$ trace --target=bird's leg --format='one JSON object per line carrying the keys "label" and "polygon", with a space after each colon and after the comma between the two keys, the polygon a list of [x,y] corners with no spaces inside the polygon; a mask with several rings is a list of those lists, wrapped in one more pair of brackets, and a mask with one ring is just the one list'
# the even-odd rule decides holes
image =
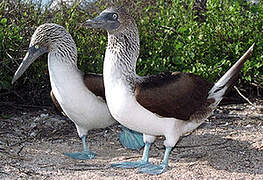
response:
{"label": "bird's leg", "polygon": [[117,168],[135,168],[148,166],[150,164],[149,161],[149,152],[151,144],[151,143],[146,142],[144,149],[143,155],[141,160],[140,161],[130,162],[124,162],[113,164],[111,164],[112,167]]}
{"label": "bird's leg", "polygon": [[140,170],[138,170],[142,173],[151,174],[160,174],[166,171],[166,170],[168,166],[168,161],[170,153],[172,149],[172,147],[166,147],[166,148],[163,160],[161,164],[159,165],[153,165],[151,164],[147,166],[140,168]]}
{"label": "bird's leg", "polygon": [[70,153],[64,153],[65,155],[70,157],[74,159],[82,160],[86,160],[95,158],[96,156],[96,154],[92,152],[87,148],[86,141],[86,135],[83,135],[81,138],[82,142],[83,150],[82,152]]}
{"label": "bird's leg", "polygon": [[165,134],[166,139],[164,142],[165,148],[166,146],[164,157],[160,165],[153,165],[151,164],[148,166],[140,168],[139,172],[147,174],[160,174],[166,171],[166,170],[168,166],[168,161],[170,153],[172,149],[175,145],[179,139],[179,138],[182,133],[183,128],[185,127],[185,123],[182,121],[175,121],[175,122],[174,126],[170,126],[168,130],[166,136]]}

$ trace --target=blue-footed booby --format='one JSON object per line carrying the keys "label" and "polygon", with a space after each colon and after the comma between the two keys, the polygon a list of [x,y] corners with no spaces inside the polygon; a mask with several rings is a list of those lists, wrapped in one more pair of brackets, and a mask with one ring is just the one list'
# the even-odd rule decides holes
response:
{"label": "blue-footed booby", "polygon": [[[139,168],[140,173],[155,174],[161,174],[167,169],[169,155],[172,149],[176,144],[180,136],[195,129],[203,123],[211,114],[221,100],[226,91],[232,84],[237,79],[237,75],[248,57],[252,53],[253,46],[233,65],[221,79],[214,84],[210,83],[198,76],[191,73],[176,72],[172,73],[164,73],[157,75],[152,75],[141,77],[136,74],[136,64],[139,54],[140,48],[138,30],[135,21],[127,12],[124,8],[111,7],[101,12],[99,16],[87,21],[84,25],[93,28],[99,28],[107,30],[108,34],[108,42],[105,55],[103,71],[106,98],[109,109],[113,117],[123,125],[133,130],[143,133],[145,145],[143,155],[141,160],[137,162],[123,162],[111,165],[112,167],[127,168]],[[163,142],[166,148],[163,160],[160,165],[154,165],[149,162],[149,150],[151,145],[160,134],[167,139]]]}
{"label": "blue-footed booby", "polygon": [[[64,154],[75,159],[91,159],[95,157],[95,153],[91,152],[86,145],[86,136],[88,131],[92,129],[108,127],[116,122],[112,117],[109,111],[105,101],[103,78],[102,75],[92,74],[85,74],[80,71],[77,66],[77,49],[74,40],[64,27],[51,23],[47,23],[38,27],[31,38],[31,40],[28,51],[13,78],[12,83],[14,83],[38,57],[45,53],[48,53],[48,67],[52,91],[51,94],[52,99],[56,106],[63,111],[63,113],[73,121],[77,129],[78,135],[82,139],[83,151],[74,153],[66,153]],[[120,136],[120,140],[123,145],[129,148],[138,149],[144,145],[142,137],[142,134],[130,130],[122,127],[123,131]]]}

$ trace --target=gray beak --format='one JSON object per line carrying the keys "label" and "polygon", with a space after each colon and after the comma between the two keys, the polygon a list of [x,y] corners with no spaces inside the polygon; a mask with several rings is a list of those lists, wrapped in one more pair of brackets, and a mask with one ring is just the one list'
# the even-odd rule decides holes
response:
{"label": "gray beak", "polygon": [[118,28],[120,26],[120,22],[117,20],[112,18],[111,15],[113,13],[103,13],[98,16],[92,19],[87,20],[83,25],[84,27],[93,28],[98,28],[108,30],[106,31],[111,31]]}
{"label": "gray beak", "polygon": [[39,48],[35,48],[35,46],[33,46],[29,48],[28,51],[25,56],[22,62],[19,67],[15,73],[15,74],[12,80],[12,85],[19,77],[23,76],[22,75],[33,62],[40,56],[49,51],[48,50],[46,47]]}
{"label": "gray beak", "polygon": [[104,17],[100,15],[100,16],[97,17],[92,19],[87,20],[83,25],[85,26],[83,27],[94,28],[101,28],[103,29],[105,25],[106,27],[107,22]]}

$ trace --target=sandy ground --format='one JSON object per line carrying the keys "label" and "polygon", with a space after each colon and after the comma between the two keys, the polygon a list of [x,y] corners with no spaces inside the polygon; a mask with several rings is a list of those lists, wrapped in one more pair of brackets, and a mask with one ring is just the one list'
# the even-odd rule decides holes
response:
{"label": "sandy ground", "polygon": [[[118,125],[113,126],[106,129],[91,131],[88,136],[90,149],[98,154],[96,159],[84,161],[71,159],[63,155],[64,152],[75,152],[81,150],[81,143],[78,137],[73,123],[66,118],[43,111],[32,113],[25,113],[12,117],[0,119],[0,179],[123,179],[215,179],[263,179],[263,111],[256,109],[250,105],[246,104],[220,107],[210,119],[194,132],[183,137],[178,143],[172,152],[170,157],[169,168],[166,172],[158,176],[141,174],[135,169],[114,169],[110,167],[110,163],[122,161],[134,161],[140,159],[143,150],[137,151],[124,149],[118,141],[118,136],[120,129]],[[152,147],[150,153],[150,161],[156,164],[160,162],[164,154],[163,139],[161,136]],[[257,104],[263,104],[261,99]]]}

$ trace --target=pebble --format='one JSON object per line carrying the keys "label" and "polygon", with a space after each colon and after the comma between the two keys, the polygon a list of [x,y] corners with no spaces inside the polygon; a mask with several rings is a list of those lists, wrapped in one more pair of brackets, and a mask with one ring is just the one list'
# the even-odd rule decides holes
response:
{"label": "pebble", "polygon": [[40,114],[40,116],[41,118],[48,117],[48,113],[46,114]]}
{"label": "pebble", "polygon": [[36,136],[36,132],[34,132],[30,133],[30,135],[31,137],[35,137]]}

